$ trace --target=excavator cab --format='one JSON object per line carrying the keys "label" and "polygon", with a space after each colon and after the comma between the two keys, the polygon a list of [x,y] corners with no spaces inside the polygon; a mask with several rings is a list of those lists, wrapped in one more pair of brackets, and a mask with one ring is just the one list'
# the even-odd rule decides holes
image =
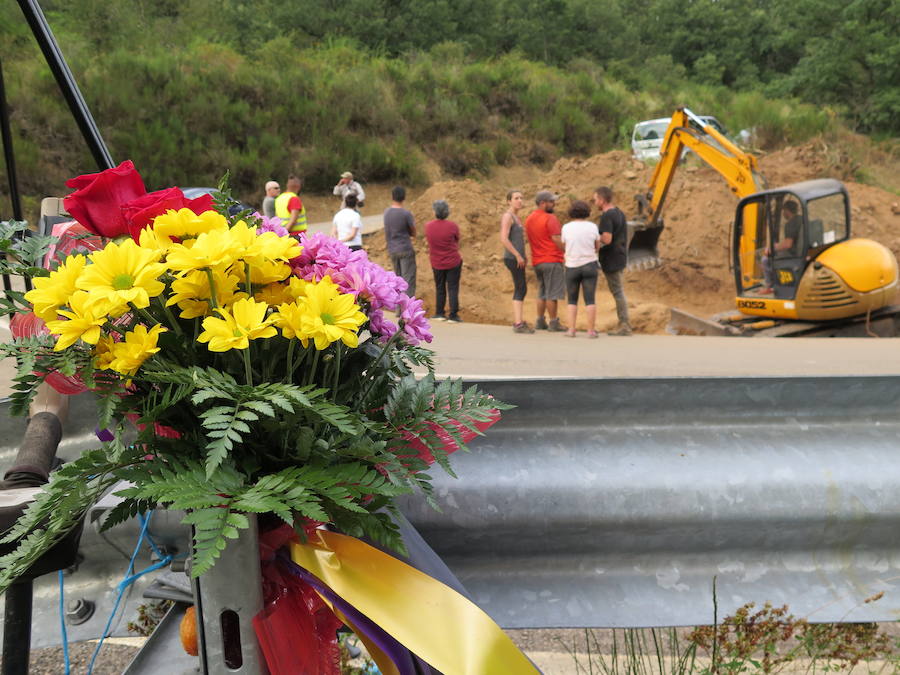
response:
{"label": "excavator cab", "polygon": [[793,299],[807,263],[828,247],[849,238],[849,205],[846,190],[840,182],[833,180],[815,180],[750,195],[738,204],[735,231],[734,264],[739,295],[756,296],[770,295],[777,299]]}
{"label": "excavator cab", "polygon": [[738,309],[747,314],[808,320],[831,320],[859,314],[860,306],[875,309],[883,306],[896,289],[897,265],[892,255],[886,255],[884,247],[867,239],[850,239],[850,209],[847,191],[841,181],[821,178],[749,195],[740,201],[737,208],[733,239],[733,255]]}

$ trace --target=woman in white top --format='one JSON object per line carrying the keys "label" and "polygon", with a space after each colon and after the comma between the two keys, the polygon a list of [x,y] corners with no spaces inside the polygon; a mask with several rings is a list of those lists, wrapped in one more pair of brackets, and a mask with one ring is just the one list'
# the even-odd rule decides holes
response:
{"label": "woman in white top", "polygon": [[598,338],[595,328],[596,314],[595,293],[598,277],[598,253],[600,246],[600,234],[596,224],[588,220],[591,212],[590,207],[586,202],[578,200],[572,203],[568,214],[572,220],[562,227],[561,239],[565,246],[565,259],[569,330],[565,332],[565,337],[575,337],[576,331],[577,306],[580,287],[587,312],[588,338]]}
{"label": "woman in white top", "polygon": [[362,249],[362,224],[360,214],[356,209],[357,201],[357,197],[352,194],[348,194],[346,198],[346,207],[337,212],[333,219],[333,226],[331,236],[346,244],[351,250],[356,251]]}

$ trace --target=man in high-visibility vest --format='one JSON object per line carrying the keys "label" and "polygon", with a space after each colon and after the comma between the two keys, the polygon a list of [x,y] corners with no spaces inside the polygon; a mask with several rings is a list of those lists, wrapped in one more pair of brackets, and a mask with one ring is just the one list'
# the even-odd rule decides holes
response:
{"label": "man in high-visibility vest", "polygon": [[286,189],[275,199],[275,208],[276,216],[280,218],[284,227],[292,234],[298,234],[307,230],[307,218],[305,208],[299,196],[302,186],[302,180],[295,175],[290,175],[286,183]]}

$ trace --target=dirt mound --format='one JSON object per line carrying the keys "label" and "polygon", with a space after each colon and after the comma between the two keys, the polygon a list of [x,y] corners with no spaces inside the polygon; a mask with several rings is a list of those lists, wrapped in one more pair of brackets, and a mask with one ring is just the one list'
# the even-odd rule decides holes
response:
{"label": "dirt mound", "polygon": [[[444,198],[452,208],[450,218],[460,225],[463,266],[460,295],[463,320],[485,323],[508,324],[513,320],[511,307],[512,281],[502,262],[502,248],[498,239],[500,217],[506,207],[505,194],[510,187],[521,189],[527,198],[545,188],[561,195],[556,212],[564,224],[571,200],[589,198],[596,187],[606,184],[615,190],[617,203],[630,218],[634,213],[633,196],[645,190],[653,169],[633,159],[628,152],[615,151],[582,159],[562,158],[548,171],[514,186],[503,184],[501,178],[480,182],[469,180],[437,182],[408,205],[420,227],[433,217],[431,203]],[[732,307],[734,298],[733,276],[730,270],[729,241],[736,200],[720,174],[693,158],[675,174],[665,209],[666,228],[658,244],[664,265],[655,269],[626,273],[626,290],[635,327],[641,333],[662,333],[668,320],[668,307],[675,306],[707,316]],[[850,193],[854,235],[878,240],[900,255],[900,212],[895,194],[851,181],[856,168],[843,154],[819,141],[800,146],[790,147],[760,158],[761,169],[771,187],[822,177],[836,177],[844,180]],[[424,244],[418,244],[418,293],[430,310],[434,305],[433,281]],[[602,279],[598,291],[598,328],[606,329],[616,324],[614,303]],[[389,265],[382,234],[368,235],[365,243],[372,259]],[[537,283],[529,267],[529,292],[526,302],[526,319],[533,320]],[[534,208],[528,203],[521,214],[523,218]]]}

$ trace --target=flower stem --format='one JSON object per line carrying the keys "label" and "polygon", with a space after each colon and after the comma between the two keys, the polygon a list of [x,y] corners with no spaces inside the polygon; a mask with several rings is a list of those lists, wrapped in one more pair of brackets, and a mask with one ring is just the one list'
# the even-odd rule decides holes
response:
{"label": "flower stem", "polygon": [[131,306],[134,310],[137,313],[149,323],[148,328],[152,327],[160,323],[157,319],[152,316],[146,309],[141,309],[137,308],[133,303]]}
{"label": "flower stem", "polygon": [[332,390],[333,392],[333,396],[336,398],[339,382],[341,363],[341,357],[342,353],[341,346],[341,342],[337,341],[335,344],[336,350],[334,365],[334,374]]}
{"label": "flower stem", "polygon": [[183,334],[182,329],[170,309],[163,300],[161,296],[156,296],[162,309],[174,330],[177,336],[182,336]]}
{"label": "flower stem", "polygon": [[250,265],[245,262],[244,265],[245,277],[246,291],[249,297],[252,297],[251,272]]}
{"label": "flower stem", "polygon": [[217,299],[217,291],[213,273],[211,268],[206,268],[205,271],[207,275],[209,286],[210,292],[210,296],[209,301],[211,309],[215,310],[218,306]]}
{"label": "flower stem", "polygon": [[312,366],[307,372],[306,376],[304,380],[304,385],[308,385],[312,383],[313,377],[318,365],[320,355],[320,351],[316,348],[315,351]]}
{"label": "flower stem", "polygon": [[371,378],[367,387],[358,400],[362,405],[366,400],[376,380],[375,371],[383,357],[395,341],[400,332],[399,329],[385,344],[378,356],[367,371],[367,377],[371,370]]}
{"label": "flower stem", "polygon": [[285,383],[289,383],[293,372],[293,355],[295,347],[295,339],[290,339],[288,345],[286,367],[285,379]]}
{"label": "flower stem", "polygon": [[253,386],[250,354],[249,349],[242,350],[242,353],[244,364],[246,383],[249,386]]}

